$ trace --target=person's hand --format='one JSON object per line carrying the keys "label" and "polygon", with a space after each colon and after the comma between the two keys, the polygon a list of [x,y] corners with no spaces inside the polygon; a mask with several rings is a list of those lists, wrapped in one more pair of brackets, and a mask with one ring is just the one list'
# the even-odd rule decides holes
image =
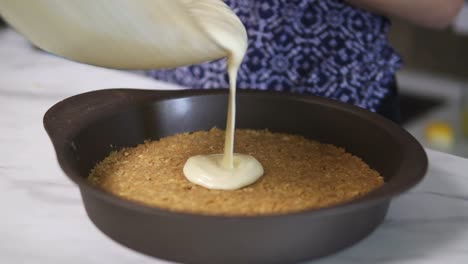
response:
{"label": "person's hand", "polygon": [[440,29],[447,28],[463,6],[464,0],[345,0],[355,6],[387,16],[401,18],[418,25],[431,28]]}

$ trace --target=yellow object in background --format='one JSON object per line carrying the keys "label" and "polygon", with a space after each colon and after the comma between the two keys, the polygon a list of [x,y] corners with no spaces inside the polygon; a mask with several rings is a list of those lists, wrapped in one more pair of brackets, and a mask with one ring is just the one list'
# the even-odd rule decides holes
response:
{"label": "yellow object in background", "polygon": [[461,118],[462,125],[461,123],[462,129],[462,133],[464,137],[468,139],[468,106],[464,106],[462,109]]}
{"label": "yellow object in background", "polygon": [[425,134],[426,139],[430,146],[438,150],[447,151],[453,148],[454,142],[454,132],[452,126],[446,122],[442,122],[432,122],[426,127]]}

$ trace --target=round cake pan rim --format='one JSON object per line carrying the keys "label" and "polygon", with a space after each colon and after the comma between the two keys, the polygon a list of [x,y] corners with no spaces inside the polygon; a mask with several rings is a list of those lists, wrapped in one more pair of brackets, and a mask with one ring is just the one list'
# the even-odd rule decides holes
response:
{"label": "round cake pan rim", "polygon": [[175,211],[149,206],[133,201],[123,199],[92,186],[72,169],[62,154],[63,145],[57,145],[51,135],[50,116],[55,112],[60,112],[61,108],[66,107],[72,98],[77,99],[81,96],[98,94],[98,96],[104,96],[108,93],[121,92],[132,94],[155,95],[133,103],[139,104],[172,99],[221,94],[227,94],[226,90],[148,90],[118,88],[120,89],[107,89],[88,92],[67,98],[51,107],[44,116],[44,124],[53,142],[57,158],[60,166],[67,176],[78,185],[81,191],[85,191],[115,205],[149,214],[179,217],[194,217],[220,219],[253,219],[293,217],[306,215],[319,217],[348,212],[371,206],[375,204],[389,200],[413,187],[423,179],[428,167],[427,155],[421,145],[406,131],[385,118],[355,106],[328,99],[315,96],[307,96],[281,93],[277,92],[255,91],[242,90],[238,91],[238,96],[247,96],[251,94],[265,96],[274,96],[298,101],[318,103],[323,106],[337,108],[358,115],[378,124],[391,131],[399,131],[398,138],[408,141],[409,145],[403,145],[409,149],[410,160],[419,159],[419,166],[416,170],[406,165],[406,169],[420,176],[404,185],[393,186],[391,180],[378,189],[362,197],[352,201],[325,208],[306,210],[282,214],[254,215],[241,216],[235,215],[209,215]]}

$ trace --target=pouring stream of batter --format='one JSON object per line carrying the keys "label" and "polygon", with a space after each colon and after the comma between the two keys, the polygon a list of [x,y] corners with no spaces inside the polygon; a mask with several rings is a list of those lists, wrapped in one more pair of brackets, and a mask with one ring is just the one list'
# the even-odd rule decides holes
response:
{"label": "pouring stream of batter", "polygon": [[227,67],[229,78],[230,87],[227,116],[225,143],[224,150],[224,154],[206,155],[200,155],[189,158],[184,167],[184,173],[188,180],[194,183],[213,189],[222,189],[229,190],[241,188],[254,182],[263,175],[263,167],[253,156],[238,154],[234,153],[235,116],[236,112],[236,84],[237,74],[247,49],[247,33],[242,23],[239,19],[222,1],[211,1],[211,7],[219,7],[218,12],[213,12],[200,17],[199,21],[205,31],[222,47],[228,52],[228,62]]}

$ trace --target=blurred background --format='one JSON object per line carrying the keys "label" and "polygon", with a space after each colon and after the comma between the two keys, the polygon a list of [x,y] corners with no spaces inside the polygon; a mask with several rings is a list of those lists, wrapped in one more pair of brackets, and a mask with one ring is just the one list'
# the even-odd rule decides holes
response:
{"label": "blurred background", "polygon": [[[427,29],[415,26],[399,20],[393,20],[393,26],[389,37],[395,48],[402,55],[404,62],[404,66],[397,76],[401,99],[401,110],[403,126],[425,146],[431,148],[468,158],[468,1],[451,27],[441,31]],[[0,32],[11,31],[0,18]],[[2,42],[2,35],[0,35],[0,45],[7,45]]]}
{"label": "blurred background", "polygon": [[468,1],[450,28],[440,31],[422,28],[393,18],[393,24],[389,37],[393,45],[403,58],[404,66],[397,76],[401,99],[401,110],[404,127],[420,141],[425,146],[468,158]]}

